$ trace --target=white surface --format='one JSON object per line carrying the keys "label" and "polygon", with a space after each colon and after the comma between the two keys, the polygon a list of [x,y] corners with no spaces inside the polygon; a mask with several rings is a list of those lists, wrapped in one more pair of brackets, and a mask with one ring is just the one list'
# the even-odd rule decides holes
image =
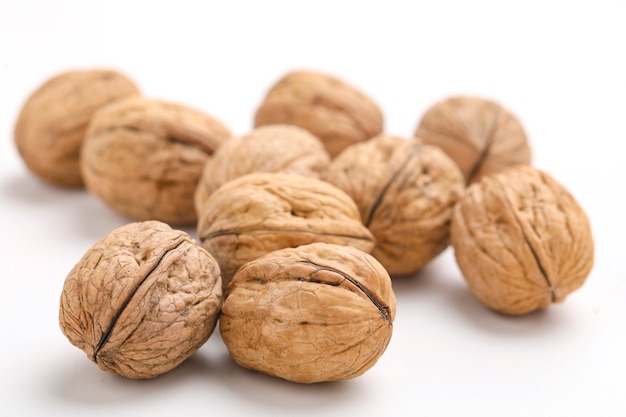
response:
{"label": "white surface", "polygon": [[[351,415],[498,416],[626,416],[626,268],[624,264],[624,210],[626,90],[626,2],[520,2],[515,7],[497,2],[320,1],[312,2],[264,1],[190,2],[40,1],[0,0],[0,329],[0,416],[75,416],[200,415],[343,416]],[[114,228],[130,221],[115,214],[85,191],[65,190],[45,185],[27,172],[13,145],[12,129],[21,105],[31,91],[59,71],[94,66],[112,66],[134,77],[146,95],[183,102],[198,107],[223,120],[238,135],[250,130],[254,112],[267,88],[286,71],[295,68],[321,69],[344,78],[374,97],[385,111],[387,132],[410,137],[423,111],[437,99],[459,93],[472,93],[496,99],[519,116],[529,133],[536,166],[549,172],[577,197],[591,218],[596,242],[596,264],[585,286],[546,312],[515,318],[499,316],[478,304],[467,290],[449,250],[414,278],[394,281],[399,307],[391,344],[376,366],[360,378],[333,384],[297,385],[240,369],[231,360],[216,332],[202,349],[179,368],[151,381],[130,381],[104,373],[64,338],[57,323],[58,301],[65,276],[90,245]]]}

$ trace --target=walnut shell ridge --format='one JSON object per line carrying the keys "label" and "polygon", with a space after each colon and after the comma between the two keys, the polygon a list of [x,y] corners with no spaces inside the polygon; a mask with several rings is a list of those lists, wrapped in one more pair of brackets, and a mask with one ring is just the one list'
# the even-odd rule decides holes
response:
{"label": "walnut shell ridge", "polygon": [[71,343],[84,351],[102,370],[131,378],[152,378],[173,369],[194,353],[210,336],[215,327],[222,299],[222,288],[219,267],[216,261],[184,232],[173,230],[162,222],[149,221],[138,223],[132,223],[114,230],[88,250],[67,276],[60,300],[59,318],[61,329]]}
{"label": "walnut shell ridge", "polygon": [[329,155],[333,158],[349,145],[366,140],[382,132],[383,128],[383,115],[377,104],[357,88],[332,75],[310,71],[292,71],[285,75],[273,85],[257,110],[254,123],[255,127],[270,124],[293,124],[308,130],[323,142]]}
{"label": "walnut shell ridge", "polygon": [[30,172],[48,183],[65,187],[83,187],[79,165],[80,151],[88,124],[94,113],[101,107],[118,99],[139,93],[139,89],[132,80],[119,72],[107,69],[89,69],[63,72],[46,81],[31,94],[21,108],[14,130],[14,140],[20,155]]}
{"label": "walnut shell ridge", "polygon": [[561,302],[571,293],[583,285],[593,266],[594,246],[589,219],[574,197],[560,184],[545,172],[526,166],[509,167],[500,173],[487,176],[480,181],[470,186],[455,208],[451,228],[451,242],[458,265],[473,294],[483,303],[496,311],[507,314],[522,314],[546,308],[554,302]]}
{"label": "walnut shell ridge", "polygon": [[362,224],[357,206],[349,196],[337,187],[315,178],[283,173],[254,173],[237,178],[223,185],[207,199],[199,216],[197,233],[203,247],[213,255],[220,265],[224,286],[226,286],[238,268],[250,261],[275,250],[317,242],[322,242],[353,246],[368,253],[374,246],[374,238],[367,228]]}
{"label": "walnut shell ridge", "polygon": [[418,270],[438,255],[449,245],[449,227],[454,205],[465,190],[463,177],[458,167],[445,153],[435,146],[425,145],[414,140],[383,134],[364,142],[350,146],[331,162],[324,179],[340,188],[353,198],[359,208],[362,221],[375,237],[376,245],[371,254],[387,269],[392,276],[409,274]]}
{"label": "walnut shell ridge", "polygon": [[389,276],[383,267],[371,256],[351,247],[322,243],[315,243],[294,248],[287,248],[270,253],[246,264],[239,270],[227,288],[220,321],[220,333],[233,359],[243,367],[295,382],[304,383],[343,380],[360,376],[374,365],[384,352],[390,340],[396,311],[396,301]]}

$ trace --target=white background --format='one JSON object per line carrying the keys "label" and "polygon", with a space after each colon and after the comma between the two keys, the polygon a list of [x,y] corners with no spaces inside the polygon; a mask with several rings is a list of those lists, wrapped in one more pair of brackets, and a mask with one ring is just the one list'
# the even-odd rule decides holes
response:
{"label": "white background", "polygon": [[[5,416],[258,415],[283,416],[304,415],[337,416],[359,415],[490,416],[626,416],[626,289],[624,201],[626,121],[626,2],[620,1],[567,2],[397,1],[173,1],[169,2],[0,0],[0,359],[0,415]],[[534,153],[534,165],[550,173],[573,193],[590,215],[596,244],[596,264],[586,284],[562,303],[544,312],[515,318],[498,315],[478,304],[466,288],[450,249],[415,277],[394,281],[399,306],[391,344],[374,368],[355,380],[302,386],[243,370],[232,362],[217,332],[194,356],[174,371],[152,380],[134,381],[106,374],[66,340],[58,327],[58,302],[65,275],[95,241],[130,220],[117,215],[85,191],[59,189],[40,182],[26,171],[13,143],[12,129],[22,103],[35,88],[60,71],[97,66],[113,67],[131,76],[148,96],[182,102],[213,114],[239,135],[251,130],[254,112],[269,86],[289,69],[306,68],[332,73],[359,87],[378,102],[386,115],[386,132],[410,137],[424,111],[437,100],[453,94],[475,94],[498,100],[518,116],[526,128]]]}

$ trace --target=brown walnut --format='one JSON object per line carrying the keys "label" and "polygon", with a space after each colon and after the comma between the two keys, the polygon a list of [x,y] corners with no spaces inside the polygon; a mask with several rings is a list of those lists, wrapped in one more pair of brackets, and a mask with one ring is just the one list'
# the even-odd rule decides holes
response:
{"label": "brown walnut", "polygon": [[527,166],[509,167],[500,173],[484,177],[481,181],[470,186],[455,208],[451,228],[451,241],[457,262],[473,294],[484,304],[497,311],[508,314],[522,314],[548,307],[551,303],[563,301],[566,296],[583,285],[593,265],[594,245],[589,221],[586,214],[571,194],[548,174]]}
{"label": "brown walnut", "polygon": [[345,82],[333,76],[321,73],[308,71],[295,71],[286,74],[270,89],[255,115],[255,127],[270,124],[292,124],[307,129],[323,142],[331,158],[335,156],[348,146],[357,142],[364,141],[380,133],[383,128],[383,115],[377,104],[363,93]]}
{"label": "brown walnut", "polygon": [[83,187],[79,166],[80,151],[88,124],[94,112],[108,103],[127,96],[137,94],[139,90],[133,81],[117,71],[102,69],[90,69],[64,72],[48,80],[33,92],[24,104],[19,114],[14,131],[14,141],[25,164],[32,173],[51,184],[67,187]]}
{"label": "brown walnut", "polygon": [[196,210],[200,213],[202,204],[215,190],[228,181],[247,174],[258,172],[283,172],[318,177],[327,169],[330,160],[320,140],[304,129],[291,125],[268,125],[255,129],[251,132],[239,138],[232,138],[221,145],[211,159],[207,161],[195,192],[195,200]]}
{"label": "brown walnut", "polygon": [[90,123],[81,156],[81,170],[87,189],[116,211],[126,216],[139,220],[158,220],[172,224],[193,224],[197,219],[194,204],[194,193],[204,165],[214,152],[230,135],[229,130],[218,120],[198,110],[179,104],[137,96],[118,101],[97,111]]}
{"label": "brown walnut", "polygon": [[435,104],[425,113],[414,134],[425,143],[437,146],[444,150],[460,167],[468,184],[478,181],[485,175],[500,171],[509,166],[522,164],[527,165],[531,160],[531,153],[526,134],[520,121],[509,111],[494,101],[476,97],[449,97]]}
{"label": "brown walnut", "polygon": [[230,181],[222,186],[207,199],[199,216],[197,232],[202,244],[219,262],[225,287],[238,268],[244,264],[274,250],[317,242],[322,242],[353,246],[368,253],[374,246],[374,237],[362,223],[355,203],[349,196],[335,186],[315,178],[283,173],[253,173]]}
{"label": "brown walnut", "polygon": [[220,319],[220,333],[233,359],[241,366],[291,381],[302,383],[343,380],[359,376],[372,367],[384,352],[392,336],[392,324],[396,311],[396,301],[387,272],[374,258],[352,247],[321,243],[314,243],[294,248],[278,250],[246,264],[237,272],[227,289]]}
{"label": "brown walnut", "polygon": [[437,147],[422,144],[417,141],[388,135],[380,135],[368,141],[351,146],[332,161],[325,177],[327,181],[342,189],[353,198],[359,208],[362,220],[376,238],[376,245],[371,254],[379,260],[391,275],[402,275],[415,272],[438,255],[448,246],[449,228],[453,207],[465,189],[463,177],[456,164]]}
{"label": "brown walnut", "polygon": [[125,225],[113,231],[90,248],[67,276],[61,297],[59,317],[61,329],[71,343],[84,351],[102,370],[131,378],[152,378],[172,369],[189,357],[208,339],[215,327],[222,299],[222,288],[219,267],[216,261],[184,232],[175,230],[157,220]]}

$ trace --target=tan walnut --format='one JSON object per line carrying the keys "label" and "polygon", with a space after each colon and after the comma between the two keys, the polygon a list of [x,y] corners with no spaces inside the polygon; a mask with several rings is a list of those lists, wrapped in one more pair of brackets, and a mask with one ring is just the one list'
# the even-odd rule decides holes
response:
{"label": "tan walnut", "polygon": [[455,96],[436,103],[424,114],[414,134],[425,143],[440,147],[458,164],[465,177],[467,185],[479,180],[482,176],[499,171],[511,165],[528,165],[531,160],[531,151],[526,134],[521,123],[512,113],[496,102],[478,97]]}
{"label": "tan walnut", "polygon": [[87,189],[116,211],[135,220],[158,220],[172,224],[191,224],[197,221],[194,203],[194,192],[206,162],[220,145],[231,136],[229,130],[218,120],[200,111],[181,104],[137,96],[117,101],[99,110],[90,123],[81,156],[81,170]]}
{"label": "tan walnut", "polygon": [[61,329],[71,343],[84,351],[102,370],[131,378],[152,378],[173,369],[194,353],[209,337],[214,330],[222,299],[222,288],[219,267],[216,261],[184,232],[175,230],[157,220],[129,224],[113,231],[88,250],[66,278],[61,295],[59,317]]}
{"label": "tan walnut", "polygon": [[230,139],[221,145],[212,157],[207,161],[195,192],[195,200],[196,210],[200,213],[202,204],[215,190],[228,181],[247,174],[258,172],[283,172],[318,177],[327,169],[330,159],[320,140],[304,129],[291,125],[267,125],[255,129],[242,137]]}
{"label": "tan walnut", "polygon": [[374,258],[352,247],[321,243],[307,245],[275,251],[244,265],[237,273],[227,289],[220,319],[220,333],[233,359],[243,367],[295,382],[306,383],[342,380],[357,377],[372,367],[385,351],[392,335],[392,325],[396,311],[396,301],[387,272]]}
{"label": "tan walnut", "polygon": [[465,188],[463,176],[454,162],[437,147],[422,144],[417,141],[383,134],[363,143],[357,144],[348,148],[332,161],[325,177],[327,181],[342,189],[353,198],[359,208],[362,220],[376,238],[376,246],[372,253],[383,265],[391,275],[405,275],[415,272],[438,255],[449,245],[449,226],[454,205],[462,194]]}
{"label": "tan walnut", "polygon": [[270,124],[292,124],[307,129],[323,142],[331,158],[335,156],[348,146],[357,142],[364,141],[380,133],[383,128],[383,115],[377,104],[370,98],[356,88],[333,76],[323,73],[308,71],[294,71],[286,74],[271,87],[255,115],[255,127]]}
{"label": "tan walnut", "polygon": [[48,80],[31,94],[21,108],[14,130],[14,140],[20,155],[28,169],[38,177],[52,184],[67,187],[83,187],[83,182],[80,174],[79,163],[80,151],[88,124],[94,112],[106,104],[121,98],[139,93],[138,87],[128,77],[114,70],[100,69],[89,69],[64,72]]}
{"label": "tan walnut", "polygon": [[552,303],[564,300],[566,296],[583,285],[593,266],[594,245],[589,221],[586,214],[571,194],[547,173],[527,166],[509,167],[500,173],[484,177],[481,181],[470,186],[455,208],[451,229],[451,242],[457,262],[471,290],[478,300],[496,311],[508,314],[522,314],[546,308]]}
{"label": "tan walnut", "polygon": [[238,268],[244,264],[274,250],[317,242],[322,242],[353,246],[368,253],[374,246],[374,237],[361,222],[356,204],[346,193],[331,184],[315,178],[283,173],[254,173],[237,178],[223,185],[207,199],[199,216],[197,232],[203,247],[209,251],[220,264],[224,286],[228,283]]}

